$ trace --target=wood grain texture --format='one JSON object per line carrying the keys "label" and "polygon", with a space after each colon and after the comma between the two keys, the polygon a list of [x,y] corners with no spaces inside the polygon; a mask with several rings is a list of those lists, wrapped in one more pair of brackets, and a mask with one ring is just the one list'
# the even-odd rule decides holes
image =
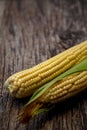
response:
{"label": "wood grain texture", "polygon": [[87,130],[87,91],[67,102],[60,105],[56,105],[53,111],[39,115],[24,125],[20,124],[21,123],[14,121],[17,115],[22,107],[29,99],[14,99],[9,95],[7,91],[3,86],[4,82],[10,75],[23,69],[29,68],[51,57],[84,40],[87,39],[87,4],[86,0],[76,0],[78,1],[73,0],[67,1],[69,0],[43,0],[45,1],[39,0],[4,0],[0,2],[0,66],[0,122],[0,130]]}

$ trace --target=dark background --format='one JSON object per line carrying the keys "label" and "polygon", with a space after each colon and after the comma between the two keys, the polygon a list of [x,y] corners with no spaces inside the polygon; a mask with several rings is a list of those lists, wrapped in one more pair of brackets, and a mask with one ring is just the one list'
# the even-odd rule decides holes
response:
{"label": "dark background", "polygon": [[23,69],[27,69],[65,50],[70,47],[83,41],[87,38],[87,0],[0,0],[0,130],[87,130],[87,90],[80,95],[71,99],[67,102],[56,106],[53,110],[47,113],[42,114],[34,118],[25,125],[20,124],[20,123],[15,121],[15,119],[23,105],[29,100],[27,99],[20,99],[20,100],[12,98],[7,91],[3,86],[5,80],[12,74]]}

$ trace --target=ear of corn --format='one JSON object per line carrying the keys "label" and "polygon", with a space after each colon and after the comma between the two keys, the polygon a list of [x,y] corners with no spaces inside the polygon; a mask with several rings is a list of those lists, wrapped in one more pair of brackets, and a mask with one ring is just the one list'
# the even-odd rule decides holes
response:
{"label": "ear of corn", "polygon": [[27,120],[24,119],[30,118],[34,116],[38,113],[45,111],[47,111],[47,107],[45,108],[44,106],[49,106],[49,104],[53,104],[64,100],[75,95],[76,94],[80,92],[86,88],[87,88],[87,59],[84,60],[80,63],[76,65],[59,76],[54,79],[48,83],[44,85],[34,93],[30,100],[25,106],[22,110],[20,116],[19,114],[19,119],[22,119],[23,122]]}
{"label": "ear of corn", "polygon": [[58,83],[60,84],[56,83],[53,87],[53,88],[50,89],[48,93],[44,99],[47,101],[45,102],[49,102],[54,103],[59,102],[67,98],[72,96],[86,88],[87,88],[87,71],[83,71],[85,72],[82,72],[78,74],[71,76],[68,78],[63,79],[65,80],[61,80],[63,81]]}
{"label": "ear of corn", "polygon": [[13,75],[7,79],[4,86],[8,89],[11,95],[15,97],[20,98],[31,95],[34,92],[43,85],[48,82],[55,78],[57,76],[63,73],[67,70],[74,66],[76,64],[77,64],[84,59],[87,58],[87,41],[85,41],[80,44],[73,47],[65,51],[46,61],[41,63],[34,67],[17,73]]}

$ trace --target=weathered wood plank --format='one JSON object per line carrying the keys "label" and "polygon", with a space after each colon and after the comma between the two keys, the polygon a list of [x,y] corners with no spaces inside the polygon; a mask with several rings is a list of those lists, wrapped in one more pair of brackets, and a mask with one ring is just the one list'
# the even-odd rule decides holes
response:
{"label": "weathered wood plank", "polygon": [[0,129],[3,130],[87,130],[87,99],[86,92],[81,95],[81,96],[74,98],[67,103],[66,104],[56,105],[56,108],[52,112],[42,114],[36,117],[30,121],[25,125],[20,124],[19,122],[15,122],[16,117],[22,107],[29,99],[24,99],[18,100],[11,97],[3,86],[5,80],[12,74],[23,69],[26,69],[35,65],[47,59],[80,42],[87,39],[87,3],[85,0],[81,1],[79,0],[75,1],[59,0],[43,0],[45,1],[39,0],[8,0],[10,1],[5,0],[5,6],[3,2],[4,1],[0,1],[0,9],[2,12],[0,16],[2,22],[0,22],[1,26],[1,30],[0,31],[1,35],[0,48],[0,61],[1,65],[0,70]]}

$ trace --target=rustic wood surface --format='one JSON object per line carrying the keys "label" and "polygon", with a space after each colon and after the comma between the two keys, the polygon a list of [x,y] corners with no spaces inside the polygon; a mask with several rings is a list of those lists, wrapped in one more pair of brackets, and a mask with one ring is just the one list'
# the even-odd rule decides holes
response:
{"label": "rustic wood surface", "polygon": [[7,91],[3,86],[4,82],[10,75],[23,69],[27,69],[51,57],[84,40],[87,39],[87,1],[85,0],[42,0],[0,0],[0,130],[87,130],[87,91],[63,104],[57,106],[50,112],[39,115],[24,125],[19,123],[15,121],[15,119],[23,105],[29,100],[27,99],[23,99],[19,100],[17,99],[13,99]]}

